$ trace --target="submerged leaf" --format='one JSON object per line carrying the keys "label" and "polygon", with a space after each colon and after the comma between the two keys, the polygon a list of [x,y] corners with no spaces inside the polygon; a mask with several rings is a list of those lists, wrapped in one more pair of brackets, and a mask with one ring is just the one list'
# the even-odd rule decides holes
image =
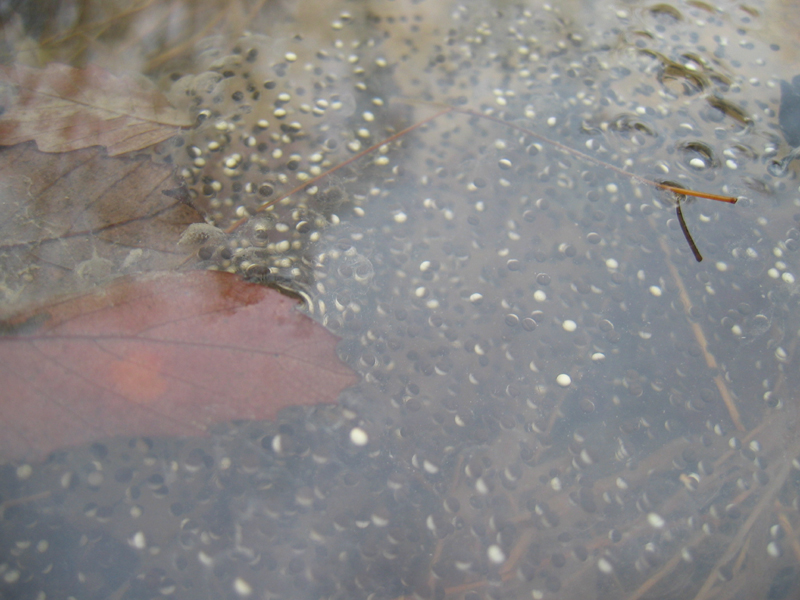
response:
{"label": "submerged leaf", "polygon": [[211,272],[195,272],[185,275],[159,274],[144,278],[117,282],[105,291],[56,304],[4,326],[5,337],[0,338],[0,378],[5,382],[1,396],[0,454],[14,456],[37,454],[113,435],[203,435],[211,424],[236,419],[272,419],[283,406],[334,402],[340,390],[355,383],[356,377],[335,355],[336,338],[295,310],[293,301],[270,289],[242,282],[231,275]]}
{"label": "submerged leaf", "polygon": [[4,216],[0,228],[0,251],[3,257],[0,291],[0,318],[5,318],[28,306],[45,304],[55,297],[84,293],[112,277],[146,271],[171,270],[184,261],[184,255],[175,247],[181,233],[189,224],[200,220],[200,215],[181,198],[172,196],[175,186],[172,167],[144,159],[108,157],[99,147],[55,155],[39,152],[29,143],[0,149],[0,207]]}
{"label": "submerged leaf", "polygon": [[0,145],[12,145],[35,139],[38,149],[45,152],[64,152],[98,145],[107,147],[109,155],[113,156],[145,148],[175,136],[177,128],[189,126],[188,116],[170,106],[162,94],[145,80],[119,77],[97,67],[90,66],[85,69],[77,69],[63,64],[52,64],[43,69],[36,69],[19,64],[0,67],[0,83],[13,89],[13,99],[0,119]]}

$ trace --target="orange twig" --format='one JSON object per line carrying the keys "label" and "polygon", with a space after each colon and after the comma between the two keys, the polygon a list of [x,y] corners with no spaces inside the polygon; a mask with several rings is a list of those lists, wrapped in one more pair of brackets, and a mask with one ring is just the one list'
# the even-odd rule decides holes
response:
{"label": "orange twig", "polygon": [[611,170],[626,177],[647,185],[679,194],[699,197],[734,204],[739,200],[734,197],[713,194],[685,189],[651,180],[635,174],[605,162],[590,155],[543,136],[527,128],[491,115],[480,113],[471,109],[465,109],[454,107],[450,107],[452,111],[480,118],[486,119],[501,125],[507,126],[520,132],[540,140],[574,156],[591,163]]}

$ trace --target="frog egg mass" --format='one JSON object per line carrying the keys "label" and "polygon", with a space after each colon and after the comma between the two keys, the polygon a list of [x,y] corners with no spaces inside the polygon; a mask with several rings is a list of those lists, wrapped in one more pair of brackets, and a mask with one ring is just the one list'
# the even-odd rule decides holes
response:
{"label": "frog egg mass", "polygon": [[[206,223],[186,230],[179,247],[198,267],[230,271],[299,296],[308,315],[341,337],[338,354],[361,378],[332,406],[285,408],[274,422],[239,421],[218,426],[207,438],[106,439],[31,462],[8,461],[0,467],[0,594],[9,598],[249,598],[328,600],[672,599],[796,598],[800,587],[800,444],[795,356],[800,328],[796,283],[800,206],[796,173],[769,174],[768,161],[789,151],[779,132],[780,81],[792,78],[763,32],[765,15],[735,2],[602,3],[425,2],[303,3],[325,26],[310,29],[300,9],[277,8],[271,27],[231,41],[210,37],[173,78],[170,99],[191,111],[196,124],[174,143],[169,154]],[[739,198],[737,205],[681,198],[682,216],[705,260],[697,263],[675,211],[676,197],[647,183],[653,181]]]}

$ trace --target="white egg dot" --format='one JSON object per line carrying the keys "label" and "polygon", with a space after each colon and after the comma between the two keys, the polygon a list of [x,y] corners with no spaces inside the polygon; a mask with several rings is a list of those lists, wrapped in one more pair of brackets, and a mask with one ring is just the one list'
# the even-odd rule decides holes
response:
{"label": "white egg dot", "polygon": [[3,575],[3,579],[5,583],[12,584],[18,582],[21,574],[19,570],[15,569],[7,570]]}
{"label": "white egg dot", "polygon": [[779,558],[782,553],[780,547],[776,542],[772,541],[767,546],[767,552],[770,557],[775,558]]}
{"label": "white egg dot", "polygon": [[357,427],[350,430],[350,439],[353,444],[357,446],[363,446],[367,444],[369,440],[368,435],[363,429]]}
{"label": "white egg dot", "polygon": [[787,283],[791,283],[790,284],[795,282],[795,278],[792,273],[788,272],[786,272],[782,274],[782,280]]}
{"label": "white egg dot", "polygon": [[132,537],[129,542],[131,546],[139,550],[142,550],[146,548],[146,539],[144,533],[141,531],[137,531]]}
{"label": "white egg dot", "polygon": [[692,158],[689,162],[690,166],[691,166],[696,169],[702,169],[706,168],[706,164],[704,160],[698,157],[694,157],[696,158]]}
{"label": "white egg dot", "polygon": [[577,324],[572,320],[567,319],[569,320],[565,320],[562,324],[563,329],[568,332],[574,332],[577,328]]}
{"label": "white egg dot", "polygon": [[487,556],[490,562],[496,565],[502,564],[506,559],[505,553],[503,551],[498,545],[491,545],[487,550]]}
{"label": "white egg dot", "polygon": [[248,582],[241,578],[235,578],[233,587],[235,591],[238,595],[246,597],[252,595],[252,588]]}
{"label": "white egg dot", "polygon": [[654,528],[659,529],[663,528],[665,524],[665,520],[657,513],[652,512],[647,515],[647,520],[650,525]]}
{"label": "white egg dot", "polygon": [[662,291],[660,287],[653,285],[654,286],[650,286],[649,290],[652,295],[656,297],[660,297],[662,295]]}
{"label": "white egg dot", "polygon": [[612,270],[616,269],[620,266],[619,265],[618,261],[612,258],[606,260],[606,265],[608,269],[612,269]]}
{"label": "white egg dot", "polygon": [[430,474],[436,474],[439,472],[439,468],[433,463],[425,459],[423,462],[423,469]]}
{"label": "white egg dot", "polygon": [[563,387],[567,387],[571,384],[571,380],[570,376],[564,373],[557,375],[556,381],[559,385]]}
{"label": "white egg dot", "polygon": [[613,194],[618,192],[618,186],[615,184],[611,183],[606,185],[606,191]]}
{"label": "white egg dot", "polygon": [[401,224],[406,222],[408,217],[407,217],[406,213],[405,213],[401,211],[395,214],[393,218],[395,222]]}
{"label": "white egg dot", "polygon": [[538,302],[542,302],[546,301],[547,297],[546,293],[542,290],[537,290],[534,294],[534,299]]}
{"label": "white egg dot", "polygon": [[611,574],[613,571],[613,567],[611,563],[604,558],[600,558],[597,563],[597,566],[600,571],[605,574]]}
{"label": "white egg dot", "polygon": [[596,352],[592,354],[591,358],[592,360],[597,362],[601,362],[605,360],[605,355],[600,352]]}

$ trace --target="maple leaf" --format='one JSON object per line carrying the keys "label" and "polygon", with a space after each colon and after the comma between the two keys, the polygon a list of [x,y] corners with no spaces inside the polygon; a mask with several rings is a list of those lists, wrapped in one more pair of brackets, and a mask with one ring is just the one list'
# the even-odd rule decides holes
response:
{"label": "maple leaf", "polygon": [[81,70],[62,64],[51,64],[41,70],[18,64],[0,67],[0,83],[11,87],[13,98],[0,119],[0,145],[12,145],[35,139],[38,149],[44,152],[64,152],[98,145],[106,147],[109,155],[114,156],[148,147],[174,136],[178,128],[192,125],[187,115],[171,107],[164,96],[147,80],[116,76],[94,65]]}
{"label": "maple leaf", "polygon": [[0,455],[17,456],[42,455],[55,449],[114,435],[203,435],[213,423],[238,419],[271,420],[283,406],[335,402],[340,390],[355,383],[356,376],[335,354],[336,337],[296,310],[294,301],[269,288],[243,282],[233,275],[216,272],[194,272],[186,274],[152,274],[145,278],[117,280],[103,291],[60,302],[5,323],[0,341],[0,379],[5,383],[0,394]]}

